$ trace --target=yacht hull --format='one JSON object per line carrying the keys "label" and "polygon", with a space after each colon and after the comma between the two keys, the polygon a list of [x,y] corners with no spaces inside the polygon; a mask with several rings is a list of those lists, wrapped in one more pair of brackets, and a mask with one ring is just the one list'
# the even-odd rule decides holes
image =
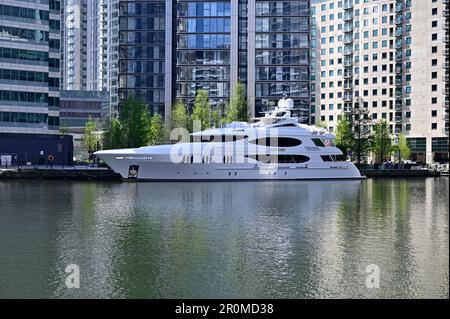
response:
{"label": "yacht hull", "polygon": [[197,163],[189,164],[180,164],[169,162],[136,161],[109,159],[100,155],[99,157],[124,179],[154,181],[198,181],[255,180],[301,180],[324,179],[360,179],[362,178],[358,169],[351,162],[339,162],[298,164],[269,164],[265,165],[249,163],[237,164]]}

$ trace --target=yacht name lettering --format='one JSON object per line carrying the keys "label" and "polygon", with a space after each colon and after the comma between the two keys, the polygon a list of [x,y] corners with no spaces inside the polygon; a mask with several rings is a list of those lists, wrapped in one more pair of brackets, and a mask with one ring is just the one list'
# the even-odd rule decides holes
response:
{"label": "yacht name lettering", "polygon": [[175,313],[180,314],[202,314],[204,318],[205,317],[207,316],[209,310],[209,306],[203,306],[195,305],[193,306],[187,305],[183,303],[181,306],[176,306]]}

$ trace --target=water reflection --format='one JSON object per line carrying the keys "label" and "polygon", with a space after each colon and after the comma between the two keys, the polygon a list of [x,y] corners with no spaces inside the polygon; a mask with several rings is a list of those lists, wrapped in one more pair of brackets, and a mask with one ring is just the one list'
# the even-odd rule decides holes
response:
{"label": "water reflection", "polygon": [[[422,297],[448,297],[448,179],[443,179],[298,182],[185,183],[130,183],[0,182],[0,198],[3,209],[0,214],[0,250],[2,254],[0,285],[0,297],[147,298],[244,298],[269,298]],[[81,268],[81,289],[66,290],[64,268],[73,262]],[[368,290],[365,286],[365,269],[368,264],[378,264],[381,270],[381,289]]]}

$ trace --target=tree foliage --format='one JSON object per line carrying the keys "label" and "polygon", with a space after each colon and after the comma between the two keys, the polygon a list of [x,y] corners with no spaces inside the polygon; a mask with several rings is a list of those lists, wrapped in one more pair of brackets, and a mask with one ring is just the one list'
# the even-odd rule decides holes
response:
{"label": "tree foliage", "polygon": [[115,118],[112,118],[108,129],[103,136],[103,147],[106,149],[115,149],[125,147],[124,144],[124,131],[122,128],[122,124],[121,124],[119,119]]}
{"label": "tree foliage", "polygon": [[138,99],[134,97],[129,97],[124,101],[121,114],[121,119],[122,127],[124,131],[125,143],[124,147],[134,148],[144,146],[148,144],[150,136],[150,116],[148,111],[148,107],[142,99]]}
{"label": "tree foliage", "polygon": [[84,134],[81,143],[84,148],[89,152],[93,152],[93,151],[97,150],[98,141],[99,141],[98,135],[97,130],[98,132],[98,126],[96,121],[90,117],[89,118],[85,123]]}
{"label": "tree foliage", "polygon": [[404,159],[406,160],[410,159],[411,153],[411,151],[407,142],[406,136],[402,133],[400,133],[398,137],[398,142],[397,144],[393,146],[393,150],[396,154],[397,157],[398,155],[398,160],[400,161]]}
{"label": "tree foliage", "polygon": [[343,157],[346,158],[348,151],[352,149],[353,148],[355,144],[355,140],[353,132],[349,122],[346,116],[343,116],[339,121],[336,128],[336,145],[343,153]]}
{"label": "tree foliage", "polygon": [[388,155],[390,155],[392,151],[392,140],[388,125],[386,121],[382,120],[378,122],[373,126],[372,146],[372,150],[375,155],[375,158],[378,163],[380,163],[384,161]]}
{"label": "tree foliage", "polygon": [[181,100],[177,100],[177,101],[172,109],[171,114],[171,127],[172,129],[179,128],[184,128],[188,129],[189,119],[189,115],[187,109],[185,105]]}
{"label": "tree foliage", "polygon": [[242,83],[238,82],[235,87],[233,93],[231,97],[229,106],[226,113],[226,122],[231,123],[229,122],[238,121],[246,122],[249,120],[248,109],[247,98],[245,92],[245,88]]}
{"label": "tree foliage", "polygon": [[197,93],[192,113],[192,121],[199,121],[201,125],[201,130],[209,128],[211,124],[211,111],[209,101],[208,94],[206,90],[201,89],[197,91]]}
{"label": "tree foliage", "polygon": [[150,120],[149,133],[149,142],[152,146],[153,145],[163,142],[165,137],[165,127],[164,122],[160,114],[158,113],[154,113]]}

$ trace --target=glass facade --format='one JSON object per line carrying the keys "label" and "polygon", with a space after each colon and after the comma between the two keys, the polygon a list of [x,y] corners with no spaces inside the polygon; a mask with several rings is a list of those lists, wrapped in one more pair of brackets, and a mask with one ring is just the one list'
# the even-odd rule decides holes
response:
{"label": "glass facade", "polygon": [[201,2],[178,0],[176,5],[176,83],[177,97],[182,98],[189,108],[193,106],[197,90],[204,89],[208,91],[212,109],[222,111],[230,96],[230,57],[231,35],[231,1],[211,1]]}
{"label": "glass facade", "polygon": [[[120,1],[120,43],[119,72],[120,98],[124,99],[128,94],[142,95],[149,105],[162,113],[164,104],[173,104],[175,98],[181,98],[188,107],[192,109],[198,89],[205,89],[208,93],[212,108],[222,113],[229,102],[234,84],[239,81],[245,85],[247,91],[251,91],[249,105],[256,108],[255,116],[260,111],[275,105],[284,93],[294,100],[297,112],[304,122],[308,122],[310,99],[310,35],[309,0],[283,1],[249,0],[176,0],[154,1]],[[170,90],[170,97],[164,95],[164,89]],[[171,105],[165,105],[165,111],[170,110]],[[164,21],[165,16],[173,21]]]}
{"label": "glass facade", "polygon": [[290,1],[276,1],[256,0],[255,37],[255,114],[272,108],[284,94],[293,99],[296,110],[302,122],[308,123],[309,119],[310,91],[310,65],[309,61],[310,43],[310,0]]}
{"label": "glass facade", "polygon": [[0,132],[30,133],[48,133],[48,130],[59,130],[59,113],[60,55],[60,13],[61,3],[55,0],[46,1],[48,7],[44,7],[44,2],[10,1],[0,4]]}
{"label": "glass facade", "polygon": [[164,60],[165,54],[165,1],[161,0],[152,0],[150,1],[120,1],[119,6],[119,99],[123,100],[130,95],[143,98],[148,104],[152,113],[157,112],[164,115],[164,96],[165,74]]}

